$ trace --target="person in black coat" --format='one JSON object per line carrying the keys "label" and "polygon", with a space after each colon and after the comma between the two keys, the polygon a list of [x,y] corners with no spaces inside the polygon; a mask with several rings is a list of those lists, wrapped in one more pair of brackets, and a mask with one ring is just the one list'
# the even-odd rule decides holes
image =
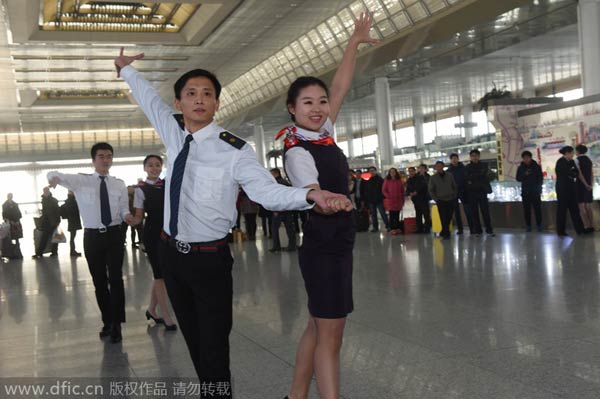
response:
{"label": "person in black coat", "polygon": [[[60,223],[60,211],[58,201],[54,198],[50,192],[49,187],[44,187],[42,198],[42,205],[41,228],[42,234],[35,253],[32,257],[34,259],[42,257],[45,249],[54,232]],[[57,256],[58,244],[53,244],[52,249],[51,256]]]}
{"label": "person in black coat", "polygon": [[451,162],[446,171],[451,174],[453,177],[457,186],[458,194],[455,205],[454,215],[458,235],[463,234],[464,229],[463,224],[460,206],[462,202],[465,212],[470,229],[471,227],[471,223],[469,217],[469,213],[465,199],[465,176],[466,172],[465,165],[459,161],[459,154],[454,153],[449,156]]}
{"label": "person in black coat", "polygon": [[431,227],[431,220],[429,204],[428,186],[422,174],[417,174],[415,167],[409,167],[408,172],[409,172],[409,176],[406,187],[406,195],[410,197],[413,203],[415,209],[416,215],[417,234],[429,234]]}
{"label": "person in black coat", "polygon": [[61,207],[61,215],[63,218],[68,220],[68,230],[70,233],[70,255],[73,257],[80,257],[81,253],[77,252],[75,246],[75,240],[77,231],[82,229],[81,219],[78,206],[73,192],[69,191],[68,196],[64,203]]}
{"label": "person in black coat", "polygon": [[580,174],[577,183],[577,196],[580,213],[586,234],[593,233],[594,231],[593,212],[592,208],[593,198],[593,186],[594,182],[593,171],[593,163],[587,155],[588,150],[587,146],[581,144],[576,146],[575,150],[577,156],[576,163],[580,171]]}
{"label": "person in black coat", "polygon": [[478,235],[483,233],[479,215],[480,209],[482,215],[487,235],[495,236],[492,228],[487,195],[492,192],[488,174],[489,174],[488,168],[486,164],[480,162],[480,151],[475,149],[470,152],[471,162],[466,166],[465,173],[465,191],[473,229],[470,233]]}
{"label": "person in black coat", "polygon": [[10,237],[12,240],[16,240],[16,244],[19,245],[19,239],[23,237],[23,232],[20,220],[22,218],[22,214],[17,203],[13,199],[13,193],[8,193],[6,202],[2,206],[2,219],[10,223]]}
{"label": "person in black coat", "polygon": [[567,210],[570,214],[576,233],[580,235],[584,233],[584,227],[581,219],[577,202],[577,182],[580,172],[576,165],[574,158],[574,149],[570,146],[565,146],[559,151],[563,156],[557,162],[555,168],[556,177],[557,209],[557,213],[556,222],[558,235],[562,237],[567,236],[566,229],[566,224]]}
{"label": "person in black coat", "polygon": [[526,228],[527,233],[532,231],[531,218],[531,209],[533,206],[538,231],[542,232],[541,192],[542,194],[543,174],[542,169],[536,161],[532,159],[532,153],[528,151],[524,151],[521,155],[522,159],[522,164],[517,168],[516,180],[521,183],[521,192]]}
{"label": "person in black coat", "polygon": [[[297,250],[296,238],[296,234],[293,219],[293,212],[290,211],[278,212],[272,212],[271,237],[272,235],[273,245],[269,252],[279,252],[283,250],[290,252]],[[291,184],[282,176],[279,168],[274,168],[270,170],[272,175],[279,184],[286,186],[291,186]],[[288,246],[282,249],[279,234],[279,230],[281,223],[283,223],[288,237]]]}
{"label": "person in black coat", "polygon": [[379,232],[379,224],[377,214],[378,210],[388,231],[389,231],[389,221],[383,204],[384,198],[382,190],[384,180],[378,173],[376,167],[370,167],[369,170],[371,177],[368,181],[364,181],[360,184],[364,187],[364,195],[363,199],[368,205],[370,209],[372,228],[371,232]]}

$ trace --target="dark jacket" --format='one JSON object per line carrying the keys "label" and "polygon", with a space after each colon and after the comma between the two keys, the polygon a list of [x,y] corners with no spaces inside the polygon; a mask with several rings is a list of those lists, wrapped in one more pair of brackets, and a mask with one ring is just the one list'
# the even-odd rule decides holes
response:
{"label": "dark jacket", "polygon": [[556,177],[556,187],[557,195],[568,195],[572,190],[574,193],[577,187],[577,182],[579,174],[579,169],[578,169],[574,160],[568,160],[563,156],[558,159],[556,165],[555,169]]}
{"label": "dark jacket", "polygon": [[82,230],[80,215],[77,203],[74,196],[70,195],[65,201],[65,203],[60,207],[61,215],[63,218],[68,220],[68,231],[72,232],[78,230]]}
{"label": "dark jacket", "polygon": [[536,161],[532,160],[528,166],[523,161],[517,170],[516,180],[521,183],[522,195],[533,194],[541,194],[542,190],[543,178],[543,173],[541,168]]}
{"label": "dark jacket", "polygon": [[364,185],[364,195],[363,200],[370,204],[378,204],[383,202],[384,197],[382,192],[382,188],[384,180],[381,176],[375,175],[367,181],[363,181],[360,185]]}
{"label": "dark jacket", "polygon": [[428,185],[422,175],[417,174],[413,177],[410,177],[407,181],[406,188],[407,186],[406,192],[409,197],[411,193],[415,192],[418,194],[410,199],[414,202],[428,202]]}
{"label": "dark jacket", "polygon": [[452,174],[445,172],[437,173],[432,176],[429,181],[428,188],[430,196],[436,201],[453,201],[457,198],[458,190]]}
{"label": "dark jacket", "polygon": [[58,202],[51,194],[46,197],[42,196],[42,209],[41,224],[42,230],[52,230],[56,228],[60,223],[60,211]]}
{"label": "dark jacket", "polygon": [[470,162],[465,168],[465,190],[467,193],[482,194],[487,194],[491,193],[491,186],[489,180],[488,173],[489,173],[487,165],[481,162],[476,163]]}
{"label": "dark jacket", "polygon": [[7,200],[2,206],[2,219],[12,222],[18,222],[22,217],[22,215],[18,205],[16,202]]}
{"label": "dark jacket", "polygon": [[449,173],[453,176],[455,182],[458,189],[459,195],[465,191],[465,183],[466,169],[465,165],[461,162],[459,162],[456,167],[451,164],[448,166],[447,171]]}

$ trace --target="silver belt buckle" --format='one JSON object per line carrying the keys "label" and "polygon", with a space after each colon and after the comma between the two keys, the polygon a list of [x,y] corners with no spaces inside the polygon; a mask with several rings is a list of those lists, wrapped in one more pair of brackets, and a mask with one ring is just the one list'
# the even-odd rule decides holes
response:
{"label": "silver belt buckle", "polygon": [[191,246],[189,243],[177,240],[176,241],[176,247],[177,251],[183,254],[188,254],[191,250]]}
{"label": "silver belt buckle", "polygon": [[97,230],[101,233],[105,233],[107,231],[107,227],[102,227]]}

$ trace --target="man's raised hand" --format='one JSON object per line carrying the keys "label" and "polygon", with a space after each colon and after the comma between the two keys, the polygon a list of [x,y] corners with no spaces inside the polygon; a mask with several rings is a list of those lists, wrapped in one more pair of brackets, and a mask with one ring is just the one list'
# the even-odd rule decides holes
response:
{"label": "man's raised hand", "polygon": [[115,58],[115,61],[114,61],[117,73],[117,77],[120,77],[120,72],[122,68],[128,65],[129,65],[135,61],[143,58],[145,53],[141,53],[134,56],[125,56],[124,53],[124,47],[121,47],[119,56]]}

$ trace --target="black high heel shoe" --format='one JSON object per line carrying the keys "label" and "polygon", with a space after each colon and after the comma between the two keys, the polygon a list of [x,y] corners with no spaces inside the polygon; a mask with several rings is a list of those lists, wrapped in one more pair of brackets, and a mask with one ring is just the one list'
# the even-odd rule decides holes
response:
{"label": "black high heel shoe", "polygon": [[145,315],[147,320],[153,319],[152,320],[157,324],[164,324],[164,320],[161,318],[155,318],[147,309]]}
{"label": "black high heel shoe", "polygon": [[177,326],[176,324],[168,325],[165,323],[164,322],[165,328],[165,330],[168,331],[177,331]]}

